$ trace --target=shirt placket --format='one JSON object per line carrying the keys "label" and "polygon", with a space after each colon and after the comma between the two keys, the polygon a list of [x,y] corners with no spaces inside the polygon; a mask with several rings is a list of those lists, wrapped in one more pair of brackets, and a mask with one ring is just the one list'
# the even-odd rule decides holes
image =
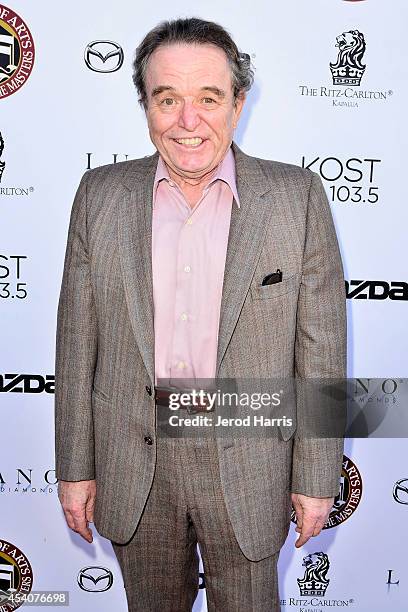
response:
{"label": "shirt placket", "polygon": [[193,296],[197,294],[196,284],[200,282],[197,255],[195,251],[195,245],[200,236],[198,230],[203,197],[207,194],[207,188],[193,210],[185,203],[185,221],[180,231],[177,252],[177,265],[174,322],[174,329],[171,354],[172,358],[170,369],[170,385],[177,385],[181,381],[171,379],[186,379],[191,380],[195,378],[194,357],[194,328],[196,324],[195,315],[193,311]]}

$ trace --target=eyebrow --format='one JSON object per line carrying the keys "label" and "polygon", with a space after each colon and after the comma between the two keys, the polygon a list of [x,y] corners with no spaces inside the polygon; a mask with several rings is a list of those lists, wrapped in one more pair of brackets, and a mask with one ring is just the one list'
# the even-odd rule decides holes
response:
{"label": "eyebrow", "polygon": [[[223,90],[215,86],[205,86],[200,89],[200,91],[204,91],[212,93],[218,97],[222,99],[226,97],[226,92]],[[172,92],[176,91],[174,87],[166,85],[161,85],[156,87],[152,91],[152,97],[157,97],[162,93],[166,91],[170,91]]]}

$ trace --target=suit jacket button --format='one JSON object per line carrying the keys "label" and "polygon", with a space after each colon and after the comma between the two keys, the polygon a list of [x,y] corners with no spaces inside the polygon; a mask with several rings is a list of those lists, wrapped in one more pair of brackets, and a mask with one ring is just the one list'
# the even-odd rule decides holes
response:
{"label": "suit jacket button", "polygon": [[145,443],[149,445],[152,445],[153,443],[153,438],[152,440],[151,436],[145,436],[144,439]]}
{"label": "suit jacket button", "polygon": [[146,385],[146,387],[145,388],[149,396],[153,395],[152,394],[152,390],[151,386]]}

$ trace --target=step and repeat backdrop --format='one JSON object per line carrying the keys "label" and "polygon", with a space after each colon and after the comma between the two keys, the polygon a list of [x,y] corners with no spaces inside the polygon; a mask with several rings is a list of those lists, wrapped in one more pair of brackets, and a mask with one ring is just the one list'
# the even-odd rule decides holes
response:
{"label": "step and repeat backdrop", "polygon": [[[343,255],[348,312],[348,376],[359,378],[369,400],[374,377],[378,381],[375,402],[391,409],[399,386],[407,374],[407,179],[406,160],[408,87],[406,45],[407,3],[403,0],[288,0],[284,2],[257,0],[239,6],[230,0],[189,3],[185,0],[166,2],[97,1],[61,3],[8,0],[7,6],[0,3],[0,391],[1,414],[0,475],[0,612],[16,609],[6,601],[10,593],[54,592],[45,603],[54,608],[68,600],[72,610],[95,612],[127,610],[122,578],[110,542],[96,535],[91,546],[67,528],[58,499],[54,467],[54,362],[56,315],[71,205],[79,181],[85,169],[148,155],[154,151],[130,76],[134,50],[147,31],[163,19],[192,15],[219,22],[231,32],[241,51],[250,54],[257,72],[234,140],[248,154],[305,166],[320,174],[329,197]],[[300,550],[293,548],[296,537],[293,524],[279,561],[281,608],[289,612],[345,608],[354,612],[408,610],[408,458],[406,438],[346,439],[341,488],[325,530]],[[195,612],[206,610],[205,576],[202,572]]]}

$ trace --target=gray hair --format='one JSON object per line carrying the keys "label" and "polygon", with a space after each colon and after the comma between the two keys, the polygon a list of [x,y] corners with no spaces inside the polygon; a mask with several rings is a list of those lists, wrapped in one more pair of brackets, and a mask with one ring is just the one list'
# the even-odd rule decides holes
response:
{"label": "gray hair", "polygon": [[132,78],[139,96],[138,101],[143,108],[147,110],[147,95],[145,83],[145,78],[148,61],[154,51],[161,46],[180,43],[193,44],[214,44],[225,52],[231,68],[234,102],[250,89],[254,80],[254,71],[250,56],[246,53],[241,53],[228,32],[219,24],[194,17],[189,18],[181,18],[170,21],[163,21],[149,31],[137,48],[135,54]]}

